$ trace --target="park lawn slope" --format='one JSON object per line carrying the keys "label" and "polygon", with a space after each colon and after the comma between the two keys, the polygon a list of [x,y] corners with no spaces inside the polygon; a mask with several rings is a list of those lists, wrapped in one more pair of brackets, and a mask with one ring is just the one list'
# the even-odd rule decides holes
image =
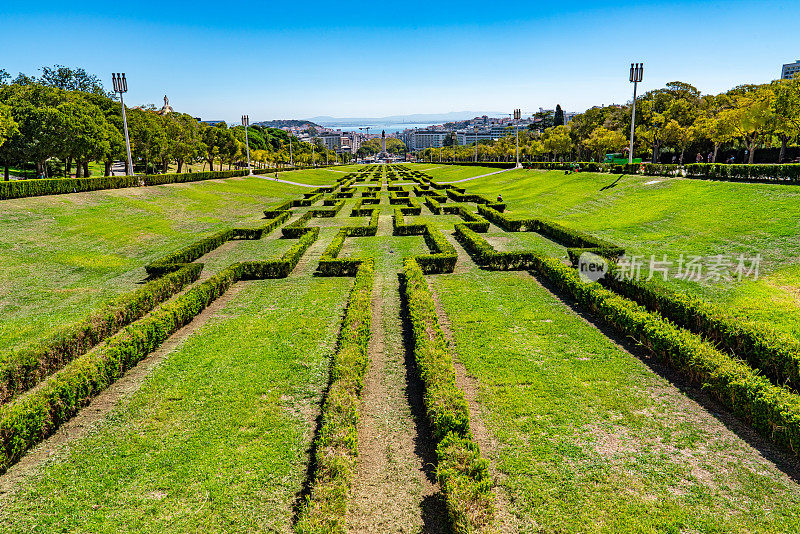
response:
{"label": "park lawn slope", "polygon": [[748,184],[672,178],[584,173],[565,175],[563,171],[515,170],[469,182],[468,191],[492,197],[502,194],[509,207],[507,213],[511,216],[544,218],[584,231],[623,246],[629,256],[637,255],[649,261],[651,254],[659,261],[666,254],[668,260],[677,261],[678,257],[728,255],[762,256],[758,280],[693,282],[671,278],[665,282],[656,274],[657,279],[673,288],[687,290],[721,305],[741,317],[766,321],[785,332],[800,337],[800,265],[796,262],[800,254],[800,187],[766,184]]}
{"label": "park lawn slope", "polygon": [[328,378],[329,359],[334,349],[342,310],[352,280],[340,278],[291,279],[250,282],[211,321],[169,355],[139,390],[94,432],[49,464],[0,505],[0,532],[46,531],[117,532],[171,532],[290,531],[294,498],[303,483],[315,419]]}
{"label": "park lawn slope", "polygon": [[433,181],[438,182],[449,182],[483,175],[495,172],[502,169],[493,167],[471,166],[443,165],[434,162],[425,164],[403,164],[410,169],[423,172],[432,177]]}
{"label": "park lawn slope", "polygon": [[800,487],[706,411],[577,316],[525,273],[473,271],[464,274],[433,277],[433,284],[452,323],[457,354],[479,384],[479,401],[489,431],[498,444],[490,456],[522,532],[787,532],[800,530]]}
{"label": "park lawn slope", "polygon": [[280,200],[295,197],[303,188],[256,178],[233,179],[30,198],[3,201],[0,213],[0,295],[0,354],[33,337],[41,337],[68,323],[76,321],[120,294],[134,290],[145,277],[144,265],[217,230],[239,224],[255,226],[263,223],[263,207]]}

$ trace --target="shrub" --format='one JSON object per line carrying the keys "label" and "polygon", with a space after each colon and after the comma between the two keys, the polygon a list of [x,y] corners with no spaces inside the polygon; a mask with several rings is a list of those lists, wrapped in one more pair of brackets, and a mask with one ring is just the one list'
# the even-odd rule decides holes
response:
{"label": "shrub", "polygon": [[600,281],[603,285],[625,297],[635,301],[649,310],[656,312],[678,325],[704,337],[725,351],[744,360],[780,385],[785,384],[796,390],[800,389],[800,342],[795,338],[782,333],[765,324],[740,319],[728,314],[722,309],[690,294],[669,289],[653,281],[638,281],[611,274]]}
{"label": "shrub", "polygon": [[453,531],[459,533],[488,532],[494,521],[495,507],[488,470],[488,462],[481,458],[479,448],[470,432],[468,406],[463,393],[457,385],[452,358],[447,341],[440,327],[433,300],[421,266],[412,258],[405,258],[404,263],[402,292],[405,299],[412,332],[414,357],[424,388],[424,403],[433,436],[437,443],[438,477],[445,497]]}
{"label": "shrub", "polygon": [[311,492],[300,509],[294,530],[300,533],[320,533],[344,532],[347,509],[347,492],[352,480],[352,473],[357,455],[357,430],[364,379],[369,363],[368,349],[370,337],[372,288],[374,277],[374,265],[371,259],[360,264],[340,332],[338,349],[331,362],[330,384],[322,409],[322,418],[319,434],[315,441],[316,465]]}
{"label": "shrub", "polygon": [[624,336],[630,336],[692,380],[698,383],[735,414],[750,424],[761,434],[792,451],[800,451],[800,397],[783,388],[771,384],[767,378],[760,376],[744,363],[724,354],[699,336],[677,326],[639,305],[595,283],[583,283],[575,270],[552,258],[538,254],[534,256],[535,270],[548,279],[561,291],[568,294]]}
{"label": "shrub", "polygon": [[0,357],[0,403],[4,403],[18,394],[31,388],[41,380],[77,357],[83,355],[94,346],[145,314],[198,278],[202,269],[202,264],[188,264],[171,274],[148,283],[142,287],[113,301],[100,310],[89,315],[80,322],[63,327],[54,333],[25,347]]}
{"label": "shrub", "polygon": [[127,326],[92,349],[74,360],[41,382],[38,387],[0,407],[0,474],[23,455],[26,450],[48,436],[90,402],[92,398],[116,380],[180,328],[190,321],[238,280],[286,277],[293,270],[302,255],[319,236],[319,228],[310,228],[289,251],[277,260],[258,262],[236,263],[171,300],[159,306],[141,319]]}

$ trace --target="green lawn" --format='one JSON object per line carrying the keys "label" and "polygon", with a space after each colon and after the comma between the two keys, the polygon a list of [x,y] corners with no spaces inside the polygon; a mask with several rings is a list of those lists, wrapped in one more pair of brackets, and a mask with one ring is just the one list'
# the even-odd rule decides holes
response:
{"label": "green lawn", "polygon": [[296,197],[303,188],[256,178],[246,178],[130,189],[113,190],[2,201],[0,205],[0,258],[3,268],[0,272],[0,353],[26,340],[48,333],[61,324],[76,320],[117,295],[134,289],[146,276],[143,266],[154,259],[184,246],[201,236],[236,223],[259,224],[264,207],[281,199]]}
{"label": "green lawn", "polygon": [[462,274],[431,277],[455,331],[455,347],[470,374],[477,378],[484,420],[498,446],[490,458],[501,476],[497,477],[519,522],[520,533],[554,532],[681,532],[703,533],[796,532],[800,527],[800,488],[714,418],[555,299],[526,274],[472,271]]}
{"label": "green lawn", "polygon": [[0,532],[288,532],[291,527],[291,506],[303,483],[314,420],[328,377],[329,359],[333,351],[350,278],[299,278],[244,283],[241,292],[206,325],[175,351],[154,372],[139,391],[96,430],[47,465],[15,494],[0,502]]}
{"label": "green lawn", "polygon": [[[499,169],[490,167],[441,165],[435,162],[426,164],[404,164],[410,169],[425,172],[431,176],[434,181],[440,181],[445,182],[458,180],[486,174],[498,171]],[[471,182],[467,182],[462,185],[467,188]]]}
{"label": "green lawn", "polygon": [[516,170],[462,184],[470,191],[494,197],[500,193],[508,204],[509,213],[550,219],[608,239],[625,247],[628,255],[638,255],[648,260],[654,254],[659,261],[665,253],[673,262],[680,257],[726,255],[762,256],[759,280],[694,282],[671,278],[665,283],[695,292],[743,316],[768,321],[787,332],[800,336],[800,240],[800,188],[782,185],[733,183],[637,176],[626,176],[586,173],[567,175],[560,171]]}
{"label": "green lawn", "polygon": [[[353,172],[362,166],[358,165],[349,165],[347,166],[341,166],[319,169],[309,169],[281,172],[277,175],[281,179],[311,185],[333,185],[337,179],[341,178],[349,172]],[[274,173],[267,176],[275,177]]]}
{"label": "green lawn", "polygon": [[[482,271],[462,256],[456,273],[428,277],[453,325],[455,351],[477,381],[479,409],[495,447],[486,452],[521,532],[563,532],[776,533],[800,531],[800,487],[706,410],[584,321],[524,273]],[[340,225],[367,224],[369,217],[348,217],[358,198],[352,198],[334,218],[314,218],[308,224],[323,228],[298,272],[287,279],[241,283],[238,295],[163,361],[142,386],[92,432],[60,452],[10,496],[0,497],[0,532],[290,532],[291,505],[305,478],[306,455],[351,279],[309,276]],[[221,227],[258,224],[266,206],[309,190],[257,177],[2,201],[0,210],[0,353],[84,315],[115,295],[139,287],[146,263]],[[511,214],[546,218],[612,240],[636,255],[763,254],[762,277],[759,281],[698,283],[669,280],[670,285],[694,291],[740,315],[763,319],[800,336],[800,189],[782,186],[516,170],[464,183],[467,191],[505,198]],[[377,273],[393,292],[404,256],[429,253],[422,236],[389,236],[394,208],[383,193],[379,236],[347,238],[339,257],[375,257]],[[209,275],[235,262],[271,258],[288,250],[296,242],[280,238],[280,230],[262,240],[229,242],[201,259]],[[492,225],[485,238],[498,250],[536,249],[563,259],[565,248],[535,233],[507,233]],[[442,182],[497,171],[491,168],[416,165]],[[344,173],[316,169],[281,173],[283,179],[316,185],[331,184]],[[421,216],[404,216],[406,223],[428,222],[450,236],[460,216],[432,216],[425,207]]]}

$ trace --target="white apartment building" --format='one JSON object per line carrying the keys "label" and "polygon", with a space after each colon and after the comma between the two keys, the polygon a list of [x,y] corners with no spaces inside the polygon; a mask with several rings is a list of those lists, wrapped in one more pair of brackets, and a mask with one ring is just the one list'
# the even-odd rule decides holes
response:
{"label": "white apartment building", "polygon": [[461,131],[457,132],[457,143],[460,145],[473,145],[476,141],[491,140],[493,139],[491,131],[476,131]]}
{"label": "white apartment building", "polygon": [[326,149],[338,151],[342,145],[342,132],[327,132],[319,135],[318,137]]}
{"label": "white apartment building", "polygon": [[800,60],[796,61],[796,62],[783,65],[782,70],[781,79],[789,79],[793,78],[796,74],[800,73]]}
{"label": "white apartment building", "polygon": [[410,150],[421,150],[427,148],[438,148],[443,146],[444,139],[450,132],[442,130],[414,130],[404,135],[403,134],[402,139]]}

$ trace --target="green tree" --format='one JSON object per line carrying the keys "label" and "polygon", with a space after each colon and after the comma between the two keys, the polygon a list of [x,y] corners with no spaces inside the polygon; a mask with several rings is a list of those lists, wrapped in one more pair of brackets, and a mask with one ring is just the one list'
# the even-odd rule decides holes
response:
{"label": "green tree", "polygon": [[773,83],[774,98],[772,100],[772,111],[775,121],[775,132],[781,141],[781,148],[779,158],[780,163],[784,163],[787,145],[790,140],[797,139],[800,134],[800,77],[795,76],[792,80],[782,80]]}
{"label": "green tree", "polygon": [[567,155],[571,149],[572,143],[566,126],[562,125],[545,130],[545,131],[542,137],[542,143],[545,151],[551,153],[554,161],[557,159],[558,155]]}
{"label": "green tree", "polygon": [[586,140],[584,143],[589,151],[597,156],[597,161],[602,161],[606,153],[616,153],[623,150],[626,145],[626,137],[620,132],[607,129],[601,126],[595,129]]}
{"label": "green tree", "polygon": [[720,117],[729,123],[735,136],[742,139],[748,148],[748,163],[753,164],[756,147],[775,125],[775,118],[772,103],[773,94],[771,88],[766,85],[752,90],[741,90],[737,87],[732,93],[733,108],[720,112]]}
{"label": "green tree", "polygon": [[18,133],[18,125],[13,119],[11,107],[0,103],[0,148],[8,138]]}
{"label": "green tree", "polygon": [[564,125],[564,114],[560,104],[557,104],[554,115],[553,122],[553,126],[560,126]]}

